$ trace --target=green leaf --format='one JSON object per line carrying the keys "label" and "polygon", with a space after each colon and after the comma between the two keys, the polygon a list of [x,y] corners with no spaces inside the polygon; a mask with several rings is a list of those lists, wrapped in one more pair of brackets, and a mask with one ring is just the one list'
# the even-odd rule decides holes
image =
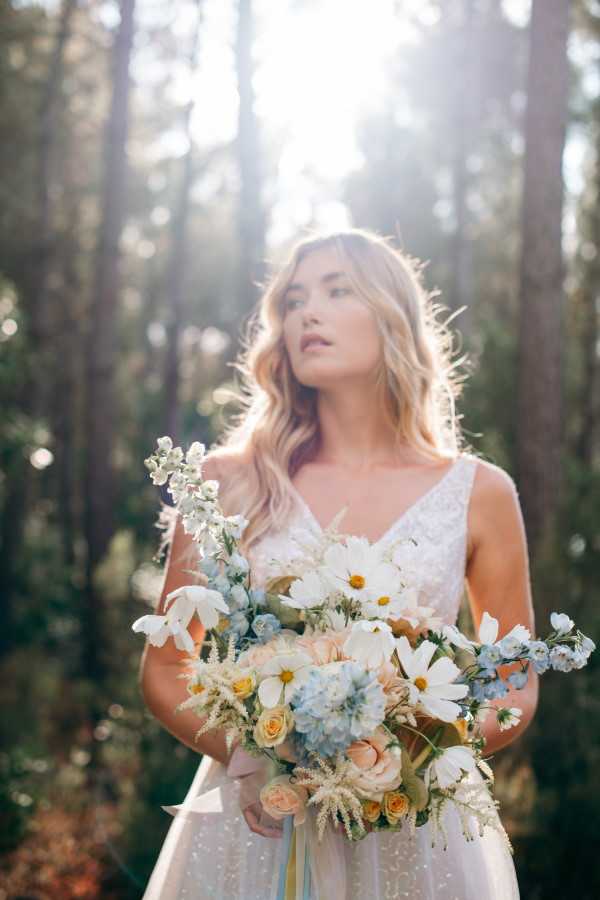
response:
{"label": "green leaf", "polygon": [[414,807],[419,811],[423,810],[427,805],[429,797],[427,788],[424,782],[416,775],[409,755],[407,751],[403,749],[401,767],[402,782],[405,790]]}

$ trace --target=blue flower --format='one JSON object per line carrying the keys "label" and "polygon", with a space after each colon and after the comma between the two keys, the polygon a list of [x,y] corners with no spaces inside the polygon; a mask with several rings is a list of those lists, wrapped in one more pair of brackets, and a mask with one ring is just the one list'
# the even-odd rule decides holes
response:
{"label": "blue flower", "polygon": [[576,660],[571,649],[565,645],[558,645],[553,647],[549,654],[550,664],[554,670],[566,672],[571,671],[575,666]]}
{"label": "blue flower", "polygon": [[236,611],[229,618],[229,626],[223,631],[223,635],[227,640],[231,634],[235,635],[236,643],[238,643],[240,638],[244,636],[250,627],[248,620],[242,611]]}
{"label": "blue flower", "polygon": [[264,589],[260,588],[253,588],[250,590],[251,602],[257,607],[262,607],[266,605],[266,593]]}
{"label": "blue flower", "polygon": [[270,613],[256,615],[252,623],[252,629],[257,637],[259,643],[266,643],[272,639],[281,629],[281,623],[274,615]]}
{"label": "blue flower", "polygon": [[526,672],[522,671],[515,671],[509,675],[507,680],[512,686],[519,690],[525,687],[528,680],[528,676]]}
{"label": "blue flower", "polygon": [[502,660],[502,653],[500,649],[497,645],[482,645],[477,658],[478,664],[485,669],[494,671],[496,667]]}
{"label": "blue flower", "polygon": [[531,641],[529,645],[528,657],[531,661],[535,672],[538,674],[542,674],[548,669],[550,664],[549,657],[549,651],[547,645],[542,641]]}
{"label": "blue flower", "polygon": [[491,699],[502,698],[508,693],[509,689],[505,681],[500,678],[497,678],[484,685],[483,692],[486,699]]}
{"label": "blue flower", "polygon": [[344,661],[330,664],[313,669],[305,683],[298,689],[292,701],[296,731],[303,739],[306,749],[313,750],[326,757],[334,756],[336,752],[345,750],[353,741],[369,736],[383,722],[385,713],[385,695],[374,671],[368,672],[356,661]]}

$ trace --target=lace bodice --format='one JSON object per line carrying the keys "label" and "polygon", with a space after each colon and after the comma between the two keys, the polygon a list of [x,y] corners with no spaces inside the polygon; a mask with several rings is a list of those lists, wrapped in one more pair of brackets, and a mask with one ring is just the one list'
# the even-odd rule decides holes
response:
{"label": "lace bodice", "polygon": [[[465,572],[467,543],[467,514],[472,485],[477,465],[477,458],[467,454],[460,455],[437,483],[408,507],[376,543],[384,549],[393,546],[395,557],[406,577],[419,591],[419,604],[433,607],[447,623],[455,623],[463,592]],[[311,511],[298,493],[294,491],[295,501],[294,510],[283,530],[268,532],[248,551],[254,587],[262,587],[270,575],[281,572],[300,552],[298,541],[309,542],[319,539],[322,530]],[[407,538],[413,538],[417,545],[409,542]]]}

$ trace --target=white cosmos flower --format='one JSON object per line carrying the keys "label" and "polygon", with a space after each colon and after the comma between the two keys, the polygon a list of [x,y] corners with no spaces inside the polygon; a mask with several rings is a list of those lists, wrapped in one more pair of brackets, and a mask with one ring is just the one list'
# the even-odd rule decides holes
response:
{"label": "white cosmos flower", "polygon": [[329,547],[324,555],[324,565],[321,569],[323,576],[333,589],[341,591],[350,599],[360,601],[368,601],[387,594],[390,583],[394,584],[399,575],[396,567],[383,561],[380,550],[370,544],[366,538],[354,536],[347,536],[345,545],[337,543]]}
{"label": "white cosmos flower", "polygon": [[476,762],[471,750],[465,747],[454,746],[446,749],[434,759],[426,773],[425,780],[428,787],[431,773],[434,773],[440,788],[444,789],[457,782],[461,777],[463,771],[471,772],[476,768]]}
{"label": "white cosmos flower", "polygon": [[522,709],[517,707],[513,707],[509,708],[503,708],[497,711],[497,718],[500,730],[507,730],[519,724],[522,713]]}
{"label": "white cosmos flower", "polygon": [[311,609],[323,605],[327,599],[328,593],[327,589],[318,573],[314,570],[310,570],[300,578],[293,581],[289,589],[290,595],[289,599],[286,595],[279,595],[283,605],[289,607],[297,609]]}
{"label": "white cosmos flower", "polygon": [[343,646],[344,653],[369,669],[377,669],[390,659],[395,647],[395,640],[390,625],[380,620],[359,620],[353,623],[351,631]]}
{"label": "white cosmos flower", "polygon": [[416,650],[412,649],[407,638],[404,634],[395,641],[397,652],[407,678],[411,685],[411,702],[416,703],[429,715],[442,721],[451,722],[457,718],[460,712],[460,706],[452,701],[466,697],[469,685],[452,683],[461,671],[448,657],[441,657],[429,668],[431,659],[437,648],[436,644],[427,640],[423,641]]}
{"label": "white cosmos flower", "polygon": [[[303,652],[280,654],[267,661],[260,669],[259,676],[261,680],[258,690],[258,696],[264,707],[271,708],[282,704],[287,705],[296,691],[307,679],[313,664],[312,658]],[[282,690],[284,695],[281,701]]]}
{"label": "white cosmos flower", "polygon": [[227,614],[229,609],[221,593],[201,586],[185,586],[167,594],[164,615],[145,615],[135,621],[132,626],[132,631],[145,633],[152,645],[162,647],[169,636],[173,636],[177,648],[181,650],[193,651],[194,643],[187,628],[195,612],[206,629],[215,628],[219,619],[219,611]]}
{"label": "white cosmos flower", "polygon": [[[465,637],[455,626],[449,625],[445,625],[443,629],[444,637],[451,643],[464,649],[470,649],[479,644],[493,644],[497,641],[499,626],[498,620],[489,615],[486,610],[483,614],[478,632],[479,641],[472,641]],[[503,641],[505,641],[509,638],[518,642],[523,643],[529,640],[531,636],[530,631],[524,626],[520,625],[516,625],[504,636]]]}

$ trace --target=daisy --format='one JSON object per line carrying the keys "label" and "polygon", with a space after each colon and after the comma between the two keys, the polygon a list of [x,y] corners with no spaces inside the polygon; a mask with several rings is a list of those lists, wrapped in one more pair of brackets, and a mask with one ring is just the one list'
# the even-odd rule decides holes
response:
{"label": "daisy", "polygon": [[[299,652],[297,653],[279,654],[266,662],[260,669],[260,684],[258,690],[258,695],[261,702],[266,708],[272,708],[278,705],[287,705],[299,687],[306,681],[313,666],[312,658],[307,654]],[[280,698],[283,690],[283,700]]]}
{"label": "daisy", "polygon": [[453,722],[460,714],[460,706],[452,701],[465,697],[468,693],[468,685],[451,683],[462,671],[447,657],[438,658],[429,669],[430,661],[438,646],[427,640],[423,641],[416,650],[412,649],[407,638],[403,635],[395,641],[397,652],[411,690],[411,702],[419,705],[428,715],[446,722]]}
{"label": "daisy", "polygon": [[369,669],[377,669],[390,659],[395,647],[395,640],[390,625],[380,620],[374,620],[368,621],[360,620],[353,623],[350,635],[343,644],[343,652]]}
{"label": "daisy", "polygon": [[461,777],[463,771],[469,772],[475,770],[476,762],[474,756],[467,747],[454,747],[446,748],[435,758],[426,772],[425,780],[428,787],[432,770],[440,787],[444,789],[457,782]]}
{"label": "daisy", "polygon": [[516,707],[507,708],[505,707],[498,710],[496,714],[500,730],[507,730],[519,724],[523,709]]}
{"label": "daisy", "polygon": [[323,557],[325,564],[321,570],[324,577],[334,589],[340,591],[351,600],[362,601],[372,601],[389,593],[388,588],[390,583],[394,584],[398,576],[397,568],[390,563],[383,562],[381,553],[375,546],[371,546],[366,538],[348,535],[345,545],[337,543],[328,548]]}

